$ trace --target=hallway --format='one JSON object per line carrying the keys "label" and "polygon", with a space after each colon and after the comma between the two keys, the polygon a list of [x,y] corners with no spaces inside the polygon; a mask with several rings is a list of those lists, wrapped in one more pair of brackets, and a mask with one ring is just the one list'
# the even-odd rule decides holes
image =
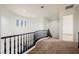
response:
{"label": "hallway", "polygon": [[65,54],[63,53],[67,54],[71,54],[74,53],[72,54],[77,53],[75,54],[79,53],[79,49],[77,47],[77,43],[75,42],[63,41],[56,39],[48,38],[44,38],[40,40],[36,43],[34,50],[33,48],[28,54]]}
{"label": "hallway", "polygon": [[[0,32],[1,32],[0,37],[1,37],[0,42],[1,51],[0,53],[3,54],[22,54],[26,52],[34,46],[35,46],[34,49],[33,49],[29,52],[27,53],[30,54],[51,54],[55,53],[56,54],[61,53],[59,54],[64,53],[79,53],[79,48],[78,50],[79,44],[79,25],[78,27],[79,23],[79,5],[71,4],[66,4],[68,5],[64,4],[63,5],[59,4],[43,4],[45,5],[39,4],[22,4],[24,5],[18,4],[19,5],[15,4],[10,5],[6,4],[2,4],[4,5],[0,5],[0,18],[1,24],[0,29],[1,27]],[[52,37],[47,39],[47,38],[44,37],[46,37]],[[44,39],[42,38],[46,38],[45,39]],[[41,37],[42,39],[40,39]]]}

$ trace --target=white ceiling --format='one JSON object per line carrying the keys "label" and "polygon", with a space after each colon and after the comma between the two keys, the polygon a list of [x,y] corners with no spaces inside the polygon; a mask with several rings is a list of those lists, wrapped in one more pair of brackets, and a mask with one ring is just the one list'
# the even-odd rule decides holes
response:
{"label": "white ceiling", "polygon": [[[4,5],[4,7],[5,7],[9,10],[19,15],[27,17],[54,17],[55,18],[59,16],[59,9],[63,8],[61,7],[65,5],[50,4],[17,4],[15,5]],[[44,8],[40,8],[40,6],[46,6]]]}

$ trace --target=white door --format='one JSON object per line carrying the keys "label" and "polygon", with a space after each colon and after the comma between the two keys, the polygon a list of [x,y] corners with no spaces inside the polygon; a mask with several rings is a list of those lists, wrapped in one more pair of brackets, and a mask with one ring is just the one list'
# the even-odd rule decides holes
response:
{"label": "white door", "polygon": [[63,35],[63,40],[68,41],[73,41],[73,15],[65,15],[67,16],[63,16],[63,34],[62,37]]}

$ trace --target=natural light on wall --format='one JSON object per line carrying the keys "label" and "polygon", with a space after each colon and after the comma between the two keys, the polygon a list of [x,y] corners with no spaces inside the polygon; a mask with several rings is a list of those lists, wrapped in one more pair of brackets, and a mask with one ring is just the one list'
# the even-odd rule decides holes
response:
{"label": "natural light on wall", "polygon": [[63,33],[66,33],[73,34],[73,15],[66,15],[68,16],[63,16]]}
{"label": "natural light on wall", "polygon": [[69,41],[73,41],[73,15],[65,15],[67,16],[63,16],[63,40]]}

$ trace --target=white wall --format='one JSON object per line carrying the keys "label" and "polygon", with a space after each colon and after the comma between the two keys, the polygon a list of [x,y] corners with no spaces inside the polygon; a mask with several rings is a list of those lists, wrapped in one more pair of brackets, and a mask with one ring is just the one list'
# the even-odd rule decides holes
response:
{"label": "white wall", "polygon": [[73,19],[74,19],[72,14],[70,15],[63,16],[63,26],[62,24],[63,28],[63,35],[62,33],[63,36],[62,37],[64,41],[71,41],[69,42],[74,41],[73,38]]}
{"label": "white wall", "polygon": [[[62,39],[63,29],[63,16],[69,15],[73,15],[73,19],[74,17],[74,8],[68,9],[66,10],[64,6],[63,8],[61,8],[60,13],[59,17],[60,16],[59,26],[59,30],[60,34],[59,32],[60,36],[60,39]],[[74,19],[73,20],[74,22]],[[73,26],[74,26],[74,25],[73,24]]]}
{"label": "white wall", "polygon": [[[0,55],[1,53],[1,14],[0,16]],[[1,12],[1,8],[0,10]]]}
{"label": "white wall", "polygon": [[1,52],[1,15],[0,17],[0,54]]}
{"label": "white wall", "polygon": [[65,15],[67,16],[63,16],[63,35],[65,33],[69,34],[73,34],[73,15]]}
{"label": "white wall", "polygon": [[[15,34],[19,34],[24,33],[31,32],[39,30],[43,30],[43,24],[42,19],[33,19],[21,18],[17,17],[17,18],[13,16],[12,17],[14,18],[12,18],[8,16],[1,16],[1,36],[11,35]],[[21,23],[18,27],[16,24],[17,19],[19,19],[19,21],[23,20],[24,22],[26,19],[26,26],[21,27]]]}
{"label": "white wall", "polygon": [[32,32],[34,31],[43,30],[44,28],[43,18],[29,18],[29,31],[33,31]]}
{"label": "white wall", "polygon": [[[11,35],[24,33],[31,32],[39,30],[43,30],[43,19],[41,18],[29,18],[23,17],[19,15],[17,15],[7,10],[5,12],[5,9],[2,9],[1,13],[0,11],[1,17],[1,36]],[[26,21],[26,26],[23,25],[22,27],[21,24],[18,26],[17,27],[16,22],[18,19],[21,23],[21,20]]]}
{"label": "white wall", "polygon": [[74,41],[78,42],[78,38],[79,26],[78,27],[79,23],[79,5],[76,6],[76,7],[66,10],[65,9],[61,9],[60,16],[60,39],[62,39],[62,26],[63,20],[63,16],[68,15],[73,15],[73,37]]}
{"label": "white wall", "polygon": [[75,41],[78,41],[78,37],[79,27],[79,5],[75,7],[74,18],[74,37]]}
{"label": "white wall", "polygon": [[50,18],[44,18],[44,29],[49,29],[52,36],[52,37],[56,39],[57,38],[58,40],[59,36],[59,19],[57,17],[56,19]]}
{"label": "white wall", "polygon": [[49,29],[51,33],[53,38],[58,39],[59,37],[59,19],[54,19],[56,20],[52,19],[53,20],[49,20],[48,24],[49,22]]}
{"label": "white wall", "polygon": [[[1,37],[6,36],[12,35],[25,33],[30,32],[31,32],[39,30],[43,30],[44,28],[43,29],[44,23],[43,22],[43,18],[27,18],[16,14],[2,7],[0,10],[0,14],[1,18],[0,16],[1,24],[0,22],[1,26],[1,29],[0,27],[1,33]],[[21,24],[18,26],[17,27],[16,22],[18,19],[21,23],[21,20],[26,21],[26,26],[23,25],[22,27]],[[4,47],[3,43],[4,45],[4,40],[1,40],[1,44],[0,42],[1,46],[1,53],[4,53]],[[9,50],[9,39],[7,39],[7,53],[10,53],[8,52]],[[13,40],[11,41],[14,42],[13,39],[14,38],[10,39]],[[12,47],[14,46],[13,43],[12,44]],[[13,48],[12,49],[12,54],[13,52]],[[6,10],[6,11],[5,12],[5,10]],[[17,42],[16,41],[16,43],[17,43]],[[17,51],[16,50],[16,52],[17,52]]]}
{"label": "white wall", "polygon": [[44,25],[43,26],[45,30],[48,30],[49,25],[48,20],[50,19],[44,18],[43,17],[43,21]]}

